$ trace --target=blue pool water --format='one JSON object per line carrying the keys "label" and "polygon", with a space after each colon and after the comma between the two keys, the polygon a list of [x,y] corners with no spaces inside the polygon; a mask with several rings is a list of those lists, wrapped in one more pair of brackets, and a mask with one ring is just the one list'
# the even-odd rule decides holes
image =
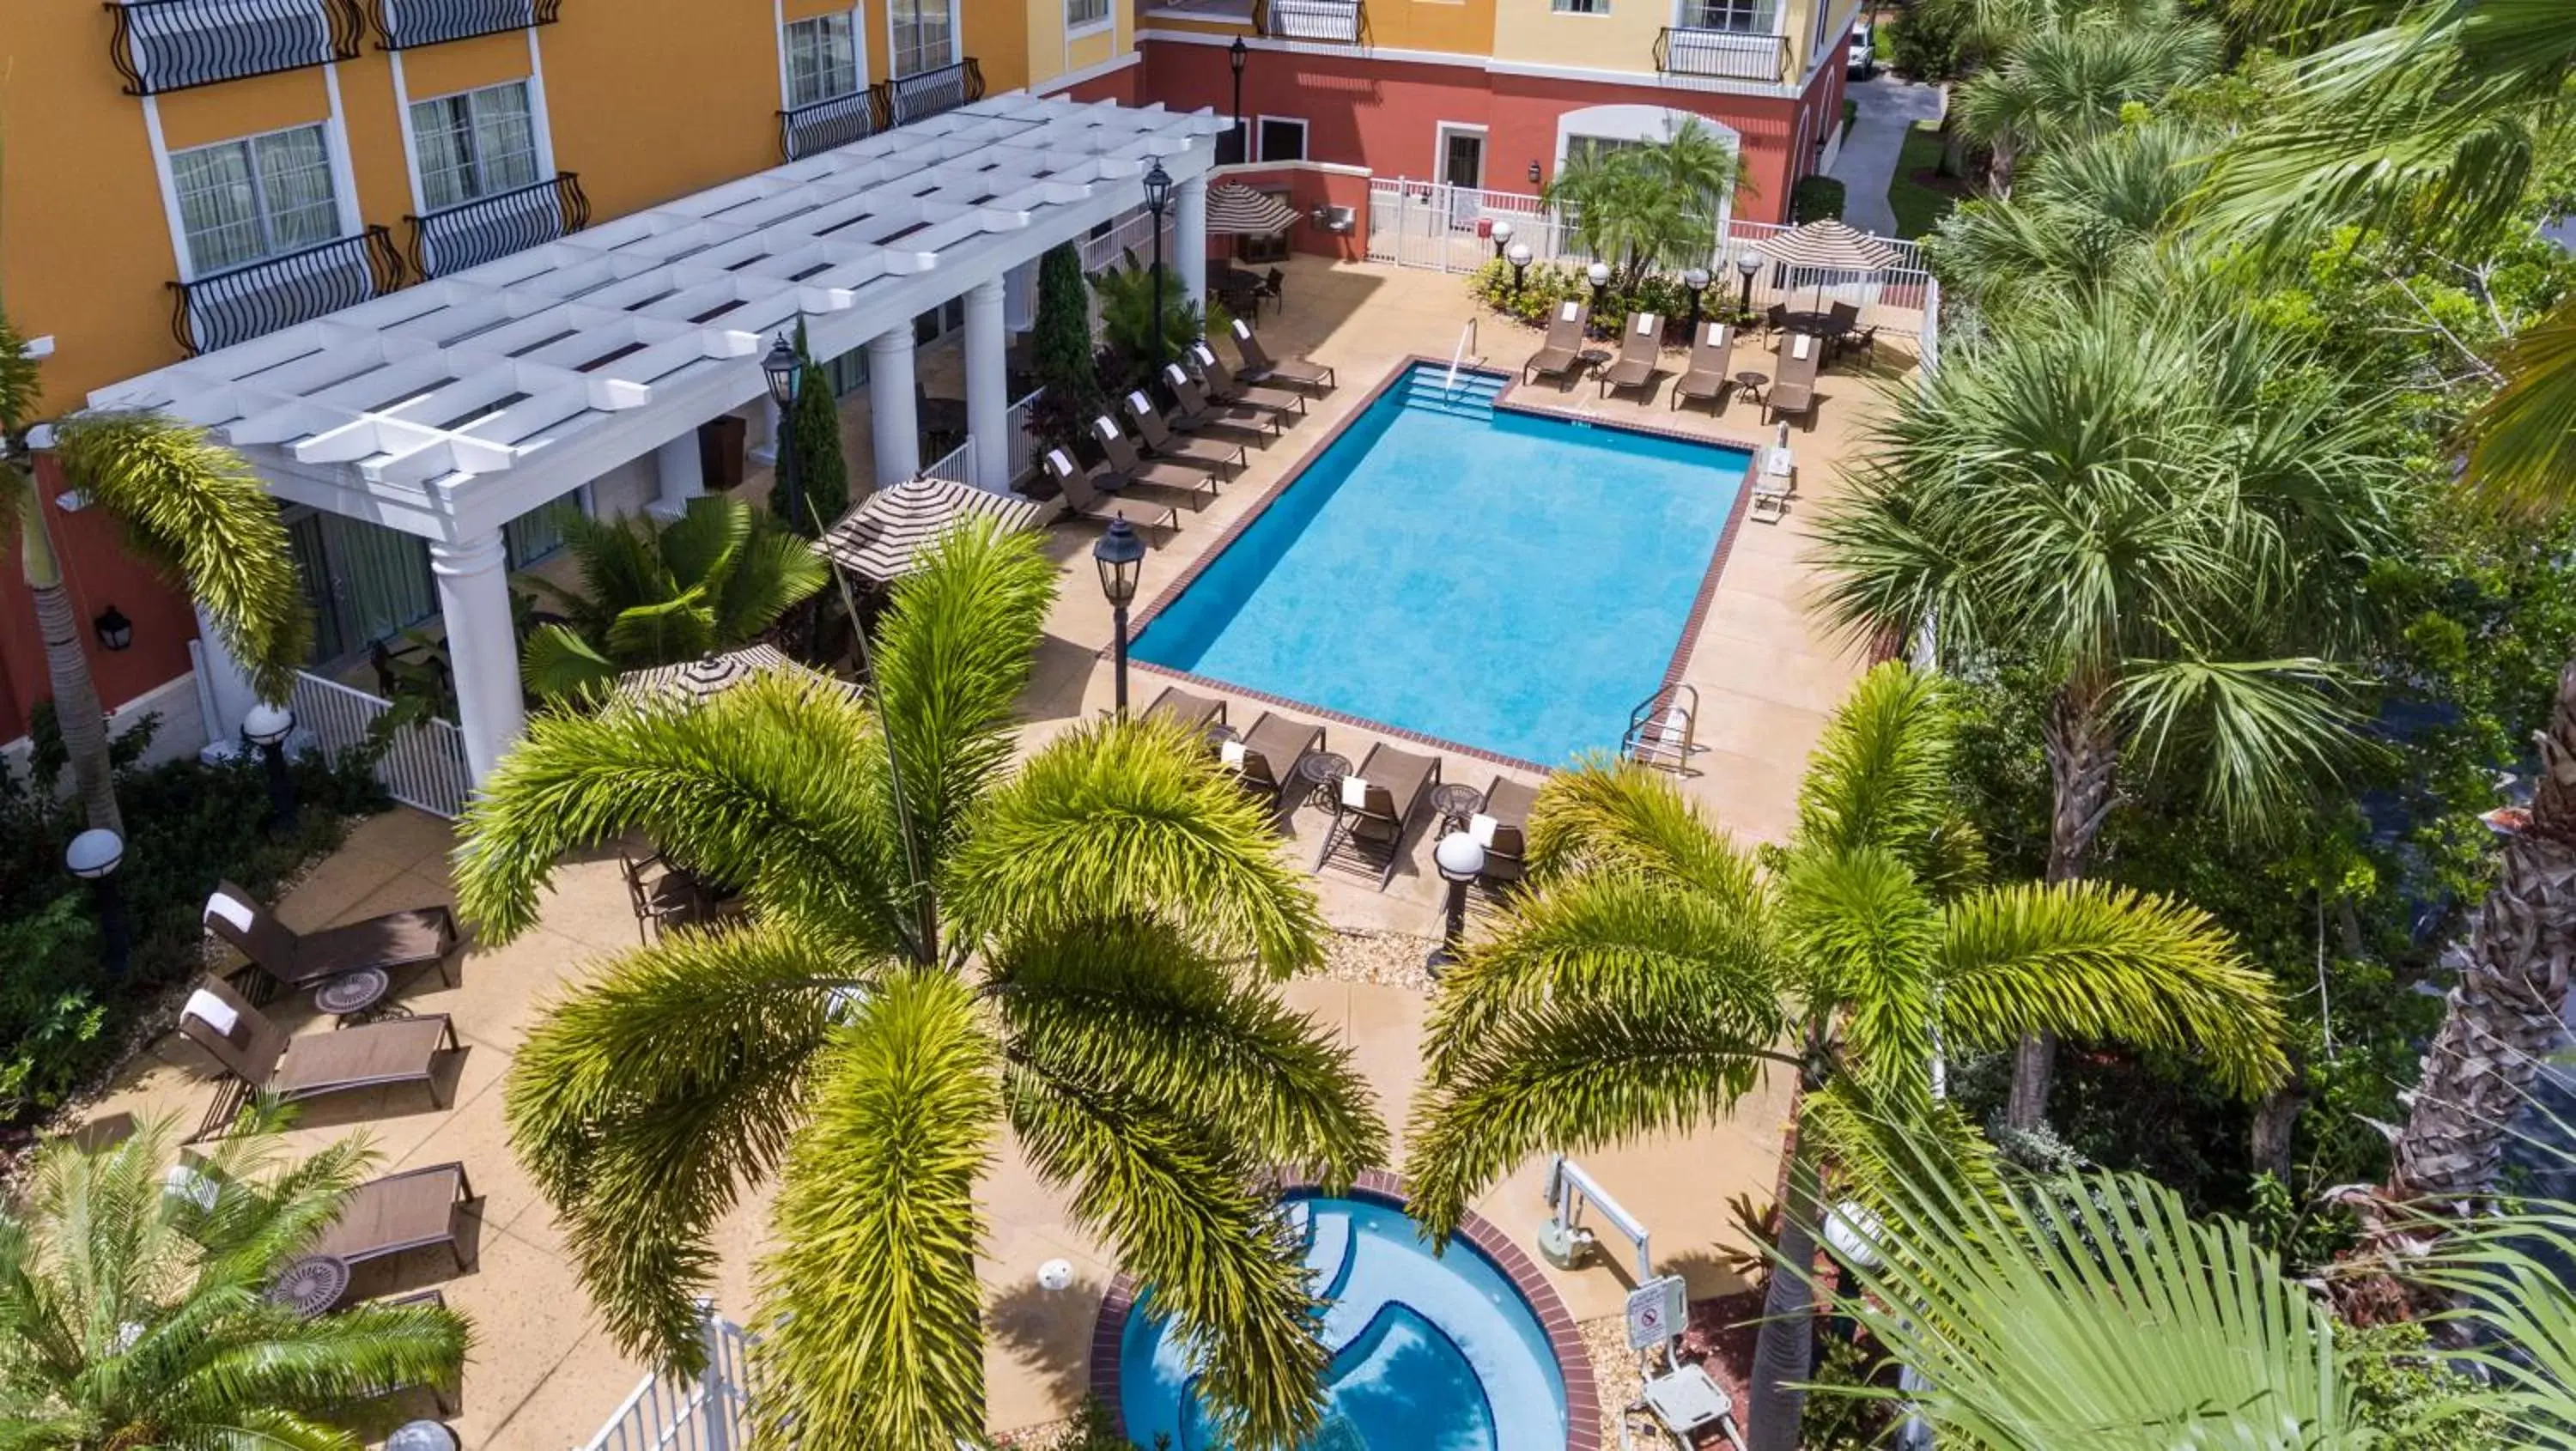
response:
{"label": "blue pool water", "polygon": [[[1327,1420],[1311,1451],[1561,1451],[1568,1428],[1562,1375],[1533,1311],[1501,1271],[1465,1242],[1453,1239],[1445,1256],[1434,1259],[1415,1222],[1398,1209],[1357,1199],[1311,1198],[1291,1202],[1308,1237],[1307,1266],[1317,1292],[1331,1301],[1318,1329],[1330,1353]],[[1120,1358],[1120,1400],[1129,1442],[1151,1447],[1158,1433],[1169,1434],[1174,1451],[1220,1451],[1192,1390],[1196,1370],[1187,1350],[1152,1313],[1150,1289],[1126,1323]]]}
{"label": "blue pool water", "polygon": [[1445,367],[1416,367],[1378,400],[1139,634],[1132,649],[1139,660],[1550,766],[1586,749],[1616,747],[1632,707],[1659,687],[1742,484],[1747,451],[1492,410],[1501,375],[1462,375],[1459,394],[1444,390]]}

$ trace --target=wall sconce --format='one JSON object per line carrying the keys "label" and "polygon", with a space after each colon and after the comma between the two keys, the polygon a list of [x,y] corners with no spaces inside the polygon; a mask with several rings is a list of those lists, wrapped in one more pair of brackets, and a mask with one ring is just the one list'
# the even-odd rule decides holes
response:
{"label": "wall sconce", "polygon": [[1527,170],[1527,179],[1530,184],[1535,186],[1541,183],[1542,177],[1542,170],[1541,163],[1535,159],[1529,162]]}
{"label": "wall sconce", "polygon": [[125,651],[132,644],[132,622],[112,603],[105,610],[94,618],[93,625],[96,636],[103,648],[112,652]]}

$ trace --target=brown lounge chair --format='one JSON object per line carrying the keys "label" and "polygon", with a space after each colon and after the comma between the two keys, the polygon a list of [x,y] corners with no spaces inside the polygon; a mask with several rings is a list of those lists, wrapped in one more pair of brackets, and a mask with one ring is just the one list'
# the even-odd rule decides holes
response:
{"label": "brown lounge chair", "polygon": [[1222,761],[1236,771],[1240,784],[1258,799],[1268,802],[1275,815],[1285,794],[1290,789],[1296,764],[1308,753],[1325,749],[1326,733],[1323,727],[1266,711],[1242,737],[1219,748]]}
{"label": "brown lounge chair", "polygon": [[1202,732],[1212,724],[1223,724],[1225,717],[1225,702],[1216,698],[1200,696],[1175,687],[1166,687],[1144,711],[1144,719],[1175,722],[1194,732]]}
{"label": "brown lounge chair", "polygon": [[434,1246],[446,1246],[460,1272],[470,1268],[457,1224],[463,1209],[476,1202],[462,1164],[454,1162],[402,1171],[364,1183],[351,1192],[339,1216],[308,1251],[353,1264]]}
{"label": "brown lounge chair", "polygon": [[436,962],[449,986],[456,985],[449,963],[459,939],[453,914],[443,905],[386,913],[355,924],[302,935],[287,928],[249,892],[225,880],[208,896],[202,918],[207,928],[239,949],[271,984],[291,988],[310,986],[349,972],[370,968],[394,971]]}
{"label": "brown lounge chair", "polygon": [[1049,449],[1044,457],[1045,467],[1060,488],[1071,516],[1102,522],[1119,518],[1138,528],[1176,530],[1179,522],[1176,510],[1169,506],[1103,498],[1092,484],[1092,475],[1076,468],[1063,449]]}
{"label": "brown lounge chair", "polygon": [[1663,321],[1659,314],[1637,313],[1628,317],[1619,358],[1600,375],[1600,392],[1604,397],[1616,390],[1639,388],[1647,390],[1650,399],[1658,369]]}
{"label": "brown lounge chair", "polygon": [[[451,1381],[447,1383],[429,1382],[416,1385],[399,1385],[386,1387],[379,1394],[386,1397],[397,1396],[414,1389],[427,1391],[440,1418],[452,1417],[459,1412],[458,1395],[461,1387]],[[443,1293],[438,1288],[432,1287],[397,1295],[384,1297],[367,1302],[371,1308],[402,1308],[419,1307],[446,1309]]]}
{"label": "brown lounge chair", "polygon": [[1102,478],[1116,481],[1121,488],[1150,487],[1173,490],[1186,496],[1194,509],[1204,508],[1204,503],[1217,497],[1217,486],[1212,472],[1170,461],[1142,461],[1133,445],[1107,414],[1095,416],[1093,430],[1108,460]]}
{"label": "brown lounge chair", "polygon": [[1239,471],[1248,465],[1248,451],[1241,443],[1210,437],[1182,436],[1176,433],[1142,390],[1131,390],[1126,397],[1126,408],[1147,453],[1158,457]]}
{"label": "brown lounge chair", "polygon": [[440,1054],[461,1049],[447,1014],[433,1014],[291,1037],[218,978],[203,978],[180,1011],[179,1033],[209,1052],[237,1082],[217,1099],[196,1137],[202,1139],[231,1120],[242,1096],[262,1092],[287,1102],[374,1087],[415,1083],[428,1084],[434,1106],[444,1108],[433,1073]]}
{"label": "brown lounge chair", "polygon": [[1382,850],[1386,856],[1378,884],[1383,891],[1401,860],[1404,835],[1429,789],[1439,782],[1441,760],[1378,743],[1373,746],[1359,768],[1343,780],[1338,789],[1333,822],[1316,862],[1318,872],[1347,844],[1366,862],[1370,849]]}
{"label": "brown lounge chair", "polygon": [[1526,872],[1526,832],[1529,816],[1536,799],[1536,788],[1499,774],[1486,790],[1482,808],[1470,822],[1470,830],[1481,838],[1488,835],[1484,822],[1491,820],[1490,839],[1483,841],[1486,853],[1485,878],[1490,881],[1518,882]]}
{"label": "brown lounge chair", "polygon": [[1677,409],[1686,400],[1720,401],[1731,381],[1730,375],[1733,334],[1726,322],[1708,321],[1701,325],[1700,335],[1694,339],[1686,370],[1674,387],[1670,406]]}
{"label": "brown lounge chair", "polygon": [[1334,370],[1299,355],[1280,359],[1271,357],[1245,320],[1232,319],[1231,330],[1243,365],[1235,371],[1244,381],[1253,383],[1276,382],[1298,387],[1328,390],[1336,386]]}
{"label": "brown lounge chair", "polygon": [[1589,317],[1589,303],[1578,299],[1566,299],[1559,304],[1542,346],[1524,365],[1524,383],[1539,378],[1570,378],[1580,365]]}
{"label": "brown lounge chair", "polygon": [[1177,362],[1165,365],[1164,380],[1178,401],[1178,407],[1171,419],[1176,425],[1193,431],[1213,426],[1223,426],[1275,434],[1282,428],[1282,420],[1279,411],[1240,404],[1212,402],[1197,384]]}
{"label": "brown lounge chair", "polygon": [[1811,415],[1815,406],[1814,386],[1826,344],[1824,339],[1805,333],[1792,333],[1781,342],[1775,380],[1765,394],[1766,422],[1794,415]]}
{"label": "brown lounge chair", "polygon": [[1197,364],[1208,391],[1216,398],[1270,411],[1284,419],[1305,414],[1306,399],[1303,393],[1287,389],[1251,386],[1239,380],[1206,343],[1191,344],[1190,355]]}

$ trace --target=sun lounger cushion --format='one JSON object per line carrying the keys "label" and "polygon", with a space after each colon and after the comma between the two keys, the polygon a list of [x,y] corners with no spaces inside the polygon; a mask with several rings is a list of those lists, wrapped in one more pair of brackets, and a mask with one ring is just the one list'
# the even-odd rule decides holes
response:
{"label": "sun lounger cushion", "polygon": [[1354,774],[1343,776],[1339,786],[1341,804],[1347,809],[1364,810],[1367,806],[1370,783],[1366,779]]}
{"label": "sun lounger cushion", "polygon": [[193,992],[183,1006],[182,1015],[195,1018],[217,1035],[230,1039],[237,1033],[240,1018],[233,1007],[206,990],[200,989]]}
{"label": "sun lounger cushion", "polygon": [[1655,315],[1642,313],[1635,316],[1635,331],[1640,337],[1660,332],[1660,318]]}
{"label": "sun lounger cushion", "polygon": [[1792,343],[1792,356],[1802,360],[1808,357],[1814,340],[1806,333],[1793,334]]}
{"label": "sun lounger cushion", "polygon": [[253,908],[221,891],[216,891],[208,897],[205,908],[205,916],[219,918],[229,924],[238,932],[247,933],[253,930],[255,915]]}
{"label": "sun lounger cushion", "polygon": [[1047,456],[1050,466],[1065,477],[1074,477],[1077,472],[1069,458],[1060,448],[1049,451]]}
{"label": "sun lounger cushion", "polygon": [[1242,740],[1234,739],[1223,742],[1220,748],[1220,760],[1227,768],[1240,772],[1244,767],[1246,758],[1247,748]]}
{"label": "sun lounger cushion", "polygon": [[169,1197],[185,1199],[203,1210],[212,1211],[220,1195],[220,1183],[191,1165],[174,1164],[164,1176],[163,1193]]}
{"label": "sun lounger cushion", "polygon": [[1139,414],[1152,414],[1157,412],[1143,391],[1131,391],[1127,399],[1130,409]]}
{"label": "sun lounger cushion", "polygon": [[1495,817],[1478,812],[1470,819],[1469,832],[1471,837],[1479,846],[1491,848],[1500,824]]}
{"label": "sun lounger cushion", "polygon": [[1106,417],[1095,417],[1094,426],[1096,435],[1105,443],[1118,439],[1120,435],[1114,423]]}
{"label": "sun lounger cushion", "polygon": [[1578,315],[1579,304],[1571,299],[1561,303],[1560,311],[1558,316],[1560,321],[1573,321]]}

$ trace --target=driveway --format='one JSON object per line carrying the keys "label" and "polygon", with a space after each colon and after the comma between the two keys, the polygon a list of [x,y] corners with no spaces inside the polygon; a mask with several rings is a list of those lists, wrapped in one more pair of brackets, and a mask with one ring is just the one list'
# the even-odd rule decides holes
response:
{"label": "driveway", "polygon": [[1857,118],[1829,174],[1846,184],[1845,220],[1853,226],[1887,236],[1896,236],[1897,224],[1887,198],[1906,135],[1917,121],[1937,121],[1943,113],[1944,94],[1938,86],[1904,81],[1883,70],[1868,81],[1850,83],[1845,94],[1857,104]]}

